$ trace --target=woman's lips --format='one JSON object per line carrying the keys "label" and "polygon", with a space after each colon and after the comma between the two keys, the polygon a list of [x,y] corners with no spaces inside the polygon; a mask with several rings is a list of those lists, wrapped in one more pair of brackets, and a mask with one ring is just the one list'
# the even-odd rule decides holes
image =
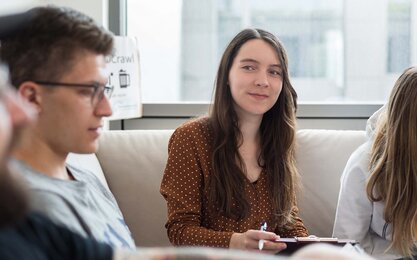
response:
{"label": "woman's lips", "polygon": [[269,97],[267,96],[269,95],[254,93],[249,93],[250,96],[257,100],[263,100]]}

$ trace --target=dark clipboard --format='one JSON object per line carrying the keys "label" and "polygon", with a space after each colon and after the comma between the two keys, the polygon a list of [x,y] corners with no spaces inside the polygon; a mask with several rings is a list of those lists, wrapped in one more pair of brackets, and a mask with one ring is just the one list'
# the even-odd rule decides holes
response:
{"label": "dark clipboard", "polygon": [[333,245],[342,247],[349,243],[353,245],[358,244],[355,240],[345,239],[332,238],[326,237],[319,237],[312,236],[308,237],[302,237],[284,238],[280,238],[275,241],[276,242],[286,243],[287,247],[287,248],[277,254],[282,255],[290,255],[305,246],[317,243],[324,243],[331,244]]}

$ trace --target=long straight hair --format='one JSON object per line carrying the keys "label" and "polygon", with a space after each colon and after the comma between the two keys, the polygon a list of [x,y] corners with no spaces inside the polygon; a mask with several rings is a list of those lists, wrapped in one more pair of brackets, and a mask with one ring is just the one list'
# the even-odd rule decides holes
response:
{"label": "long straight hair", "polygon": [[374,202],[381,201],[385,203],[384,214],[384,218],[386,222],[392,224],[392,241],[389,248],[393,248],[405,256],[411,256],[416,245],[417,235],[417,68],[406,69],[396,82],[389,99],[387,109],[379,118],[374,142],[371,151],[370,170],[371,174],[366,189],[369,199]]}
{"label": "long straight hair", "polygon": [[273,47],[280,61],[282,68],[282,75],[283,83],[282,90],[277,101],[270,110],[265,113],[260,126],[261,150],[258,160],[259,165],[267,175],[269,193],[271,198],[274,214],[278,221],[282,226],[293,221],[292,210],[295,203],[295,186],[298,174],[295,165],[294,155],[295,137],[295,116],[297,95],[290,81],[288,69],[288,60],[286,52],[281,42],[271,33],[258,29],[245,29],[235,36],[226,49],[221,59],[216,78],[214,100],[210,115],[210,122],[214,137],[212,159],[212,176],[210,184],[210,200],[225,216],[236,219],[243,219],[249,213],[249,204],[244,193],[244,178],[246,169],[243,160],[239,154],[238,149],[242,142],[242,134],[239,128],[239,120],[233,105],[233,100],[228,83],[229,72],[236,56],[243,44],[253,39],[261,39]]}

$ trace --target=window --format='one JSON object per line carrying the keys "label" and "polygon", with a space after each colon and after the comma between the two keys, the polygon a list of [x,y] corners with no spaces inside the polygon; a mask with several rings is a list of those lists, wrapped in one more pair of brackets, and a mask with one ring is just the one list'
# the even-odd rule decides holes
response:
{"label": "window", "polygon": [[284,44],[289,55],[290,73],[300,101],[326,103],[340,102],[345,103],[384,102],[396,79],[404,69],[416,63],[417,57],[415,48],[417,44],[413,29],[417,27],[415,2],[411,0],[314,0],[297,0],[293,1],[275,0],[127,0],[127,29],[128,35],[137,37],[141,56],[143,101],[147,103],[157,102],[162,103],[194,102],[211,100],[215,75],[219,61],[225,47],[235,34],[245,27],[253,27],[265,29],[277,35]]}
{"label": "window", "polygon": [[[410,1],[401,0],[403,1],[390,1],[388,7],[388,39],[387,72],[390,73],[399,73],[403,71],[406,67],[410,66],[410,62],[411,54],[410,50],[411,32],[411,5]],[[397,50],[403,50],[400,52]]]}

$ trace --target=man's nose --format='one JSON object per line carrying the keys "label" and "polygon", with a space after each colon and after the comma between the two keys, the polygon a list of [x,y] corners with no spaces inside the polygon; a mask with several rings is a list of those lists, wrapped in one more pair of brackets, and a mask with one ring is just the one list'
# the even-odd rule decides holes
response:
{"label": "man's nose", "polygon": [[112,110],[110,102],[111,101],[107,98],[109,97],[104,96],[97,104],[95,108],[95,115],[97,116],[104,117],[108,117],[112,115]]}

